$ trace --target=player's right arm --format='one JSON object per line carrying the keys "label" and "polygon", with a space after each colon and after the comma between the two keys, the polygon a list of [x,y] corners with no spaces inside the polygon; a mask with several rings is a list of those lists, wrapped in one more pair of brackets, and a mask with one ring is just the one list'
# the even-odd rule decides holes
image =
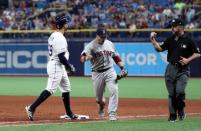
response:
{"label": "player's right arm", "polygon": [[156,50],[156,51],[160,52],[163,51],[163,50],[160,45],[156,40],[157,33],[155,32],[151,32],[150,37],[150,41],[151,41],[153,45]]}
{"label": "player's right arm", "polygon": [[82,63],[88,60],[89,60],[93,59],[93,55],[92,57],[91,52],[92,47],[91,47],[90,43],[89,43],[82,52],[80,58],[80,60]]}
{"label": "player's right arm", "polygon": [[89,54],[84,52],[84,53],[81,54],[80,59],[81,62],[85,62],[85,61],[93,59],[93,56]]}

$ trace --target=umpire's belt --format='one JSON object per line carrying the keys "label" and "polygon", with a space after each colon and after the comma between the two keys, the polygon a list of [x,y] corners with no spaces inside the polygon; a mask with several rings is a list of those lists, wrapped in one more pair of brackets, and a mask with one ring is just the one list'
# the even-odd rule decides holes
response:
{"label": "umpire's belt", "polygon": [[182,67],[181,63],[177,62],[173,63],[172,61],[171,63],[172,65],[177,68],[182,68]]}
{"label": "umpire's belt", "polygon": [[92,68],[92,72],[96,72],[101,73],[106,71],[110,69],[111,67],[108,68],[100,70],[93,70]]}

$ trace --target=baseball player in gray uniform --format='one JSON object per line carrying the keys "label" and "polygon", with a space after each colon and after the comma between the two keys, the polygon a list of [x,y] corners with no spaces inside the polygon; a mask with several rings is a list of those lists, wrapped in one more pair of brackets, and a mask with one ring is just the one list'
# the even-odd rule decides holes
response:
{"label": "baseball player in gray uniform", "polygon": [[127,75],[127,70],[126,70],[122,61],[119,55],[116,51],[113,43],[106,38],[106,29],[103,27],[99,27],[96,32],[97,33],[96,38],[89,43],[85,48],[81,54],[81,62],[84,62],[90,59],[91,63],[92,76],[94,91],[95,89],[96,99],[97,104],[98,102],[99,108],[99,117],[102,118],[104,117],[104,115],[105,99],[103,95],[104,93],[106,85],[108,89],[110,94],[109,99],[108,111],[110,120],[117,120],[117,116],[118,98],[118,91],[117,75],[114,68],[113,67],[113,59],[117,65],[122,69],[121,73],[118,77],[119,78]]}
{"label": "baseball player in gray uniform", "polygon": [[56,26],[57,30],[51,34],[51,35],[48,40],[49,57],[49,61],[47,65],[48,80],[46,89],[42,92],[38,98],[29,106],[25,107],[28,118],[31,121],[33,121],[33,116],[36,109],[39,105],[43,102],[56,91],[56,90],[59,85],[59,88],[62,93],[63,102],[65,107],[66,113],[71,119],[75,119],[78,117],[71,111],[70,102],[70,90],[71,92],[70,82],[68,77],[67,72],[74,72],[75,68],[70,64],[68,60],[69,58],[68,45],[66,40],[64,36],[64,33],[68,26],[68,22],[70,22],[70,16],[62,15],[64,16],[57,16],[56,19]]}

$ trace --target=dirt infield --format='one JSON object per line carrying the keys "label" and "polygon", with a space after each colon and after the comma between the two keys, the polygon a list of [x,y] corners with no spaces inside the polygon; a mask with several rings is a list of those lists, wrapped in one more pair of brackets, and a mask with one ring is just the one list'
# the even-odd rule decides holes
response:
{"label": "dirt infield", "polygon": [[[168,115],[167,102],[167,100],[145,99],[127,99],[123,98],[119,100],[119,105],[118,114],[119,118],[135,118],[142,116],[164,116]],[[25,106],[30,104],[36,97],[9,96],[0,96],[0,125],[11,124],[24,124],[29,123],[25,111]],[[65,122],[59,118],[59,116],[64,114],[64,109],[62,101],[63,100],[59,97],[50,97],[47,101],[40,106],[38,108],[34,116],[34,123],[49,122],[49,123],[53,122]],[[71,103],[73,111],[77,114],[83,114],[88,115],[90,116],[90,120],[98,120],[98,118],[97,111],[98,107],[95,102],[95,98],[72,98]],[[189,114],[196,114],[194,115],[200,114],[201,116],[201,101],[199,100],[189,100],[185,102],[187,103],[186,112]],[[106,114],[106,118],[107,120],[107,116]]]}

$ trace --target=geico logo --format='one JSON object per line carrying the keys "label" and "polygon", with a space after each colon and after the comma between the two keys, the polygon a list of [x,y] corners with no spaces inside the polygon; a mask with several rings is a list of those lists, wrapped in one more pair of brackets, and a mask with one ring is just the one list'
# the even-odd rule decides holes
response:
{"label": "geico logo", "polygon": [[153,53],[146,53],[148,54],[140,53],[135,54],[133,53],[129,53],[125,55],[126,54],[122,53],[121,56],[125,64],[126,63],[129,65],[141,65],[139,66],[144,65],[157,65],[156,60],[157,60],[157,56]]}
{"label": "geico logo", "polygon": [[[31,68],[29,67],[38,68],[46,68],[46,64],[49,56],[48,55],[48,51],[36,51],[32,52],[28,51],[0,51],[0,67],[3,68]],[[42,61],[43,62],[37,60],[41,58],[45,59],[44,60],[44,62]]]}

